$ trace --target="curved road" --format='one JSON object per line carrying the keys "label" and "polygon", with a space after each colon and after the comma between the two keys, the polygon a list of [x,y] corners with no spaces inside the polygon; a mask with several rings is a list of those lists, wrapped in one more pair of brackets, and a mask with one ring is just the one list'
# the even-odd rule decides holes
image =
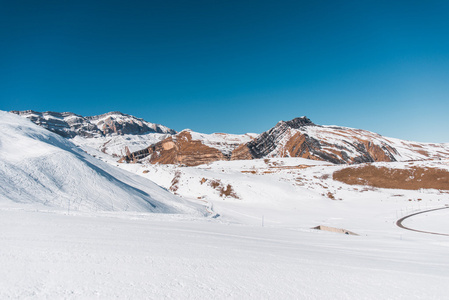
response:
{"label": "curved road", "polygon": [[432,232],[419,230],[414,229],[407,227],[403,225],[402,224],[403,221],[408,218],[416,215],[433,211],[445,209],[449,209],[449,207],[445,206],[440,208],[432,209],[415,213],[408,215],[397,220],[396,225],[401,228],[412,231],[430,234],[438,235],[449,236],[449,234]]}

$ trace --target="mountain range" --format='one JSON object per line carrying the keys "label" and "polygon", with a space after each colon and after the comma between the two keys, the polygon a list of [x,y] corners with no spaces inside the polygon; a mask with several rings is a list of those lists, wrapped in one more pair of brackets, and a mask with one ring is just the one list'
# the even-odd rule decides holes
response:
{"label": "mountain range", "polygon": [[62,113],[52,112],[37,112],[29,110],[12,112],[26,118],[39,125],[64,137],[71,138],[77,144],[88,145],[113,156],[118,157],[120,162],[145,162],[165,164],[177,164],[192,166],[223,160],[244,160],[266,158],[298,157],[338,164],[355,164],[369,162],[387,162],[449,158],[449,144],[423,143],[407,141],[394,138],[388,138],[366,130],[335,126],[317,125],[305,116],[286,121],[280,121],[272,128],[260,134],[247,134],[239,135],[223,133],[205,134],[195,132],[187,129],[179,132],[162,125],[151,123],[139,118],[118,112],[112,112],[96,116],[86,117],[67,112]]}
{"label": "mountain range", "polygon": [[139,118],[118,112],[111,112],[99,115],[85,117],[69,112],[37,112],[30,109],[25,111],[11,111],[11,112],[29,119],[36,124],[41,126],[64,137],[72,138],[78,136],[90,138],[95,137],[117,135],[139,135],[151,133],[162,133],[175,134],[176,131],[162,125],[151,123]]}

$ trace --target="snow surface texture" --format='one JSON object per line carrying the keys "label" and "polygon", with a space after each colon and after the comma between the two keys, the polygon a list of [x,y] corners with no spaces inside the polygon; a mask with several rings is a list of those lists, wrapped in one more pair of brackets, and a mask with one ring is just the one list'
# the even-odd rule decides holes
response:
{"label": "snow surface texture", "polygon": [[27,120],[9,113],[0,111],[0,202],[11,201],[22,203],[39,203],[49,206],[62,207],[68,210],[87,211],[144,211],[172,213],[194,212],[198,209],[188,205],[181,199],[169,193],[150,181],[119,170],[94,158],[80,150],[74,145],[60,136],[38,126]]}
{"label": "snow surface texture", "polygon": [[0,251],[0,298],[38,299],[267,299],[447,299],[449,288],[447,284],[449,264],[447,257],[448,246],[447,238],[404,233],[402,237],[350,236],[310,230],[236,225],[209,220],[187,220],[167,215],[136,215],[120,213],[83,215],[69,215],[5,209],[0,211],[0,240],[2,244]]}

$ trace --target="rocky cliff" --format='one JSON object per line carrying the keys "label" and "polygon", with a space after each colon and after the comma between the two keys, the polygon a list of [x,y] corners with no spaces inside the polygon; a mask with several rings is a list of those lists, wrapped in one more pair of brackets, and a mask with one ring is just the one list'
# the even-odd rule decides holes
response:
{"label": "rocky cliff", "polygon": [[228,160],[229,158],[218,149],[205,145],[202,141],[192,139],[192,134],[188,131],[183,131],[174,136],[171,136],[145,149],[131,153],[129,152],[120,160],[123,162],[135,162],[143,160],[151,163],[174,164],[179,164],[189,166],[194,166],[214,161],[223,160]]}
{"label": "rocky cliff", "polygon": [[327,161],[337,164],[347,164],[381,161],[393,161],[414,160],[444,157],[449,156],[449,147],[445,144],[435,144],[417,143],[384,137],[375,133],[363,130],[341,127],[316,125],[305,116],[288,121],[280,121],[276,126],[261,134],[253,140],[236,148],[231,155],[231,160],[252,159],[270,157],[301,157],[310,159]]}

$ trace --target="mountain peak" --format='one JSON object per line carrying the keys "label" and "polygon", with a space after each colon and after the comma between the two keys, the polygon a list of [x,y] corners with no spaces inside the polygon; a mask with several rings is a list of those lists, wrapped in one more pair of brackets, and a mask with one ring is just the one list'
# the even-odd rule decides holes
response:
{"label": "mountain peak", "polygon": [[301,116],[303,117],[298,117],[293,119],[289,121],[280,121],[277,125],[285,124],[286,125],[289,127],[296,129],[298,129],[305,126],[313,126],[317,125],[313,123],[310,119],[305,116]]}
{"label": "mountain peak", "polygon": [[92,119],[98,119],[110,116],[122,116],[133,117],[137,119],[139,119],[135,117],[127,114],[125,114],[119,111],[113,111],[102,114],[92,116],[88,116],[85,118]]}

